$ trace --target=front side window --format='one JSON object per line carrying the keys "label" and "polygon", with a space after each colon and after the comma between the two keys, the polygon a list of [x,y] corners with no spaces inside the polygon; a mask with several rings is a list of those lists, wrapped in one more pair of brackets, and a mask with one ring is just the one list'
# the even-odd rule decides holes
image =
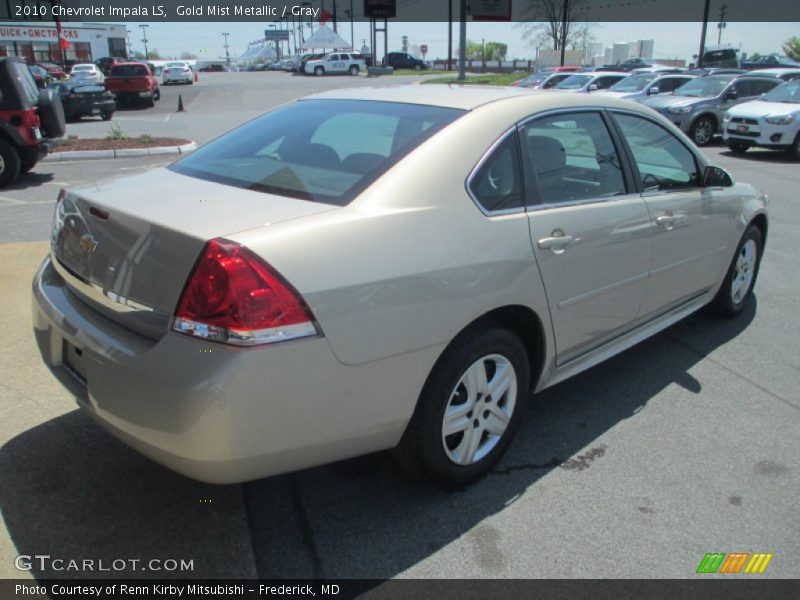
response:
{"label": "front side window", "polygon": [[641,74],[631,75],[617,82],[610,87],[610,91],[619,92],[637,92],[642,90],[652,81],[656,78],[656,75],[647,73],[649,74]]}
{"label": "front side window", "polygon": [[690,97],[714,97],[719,95],[726,88],[728,84],[735,76],[733,75],[726,75],[724,76],[714,76],[700,77],[685,84],[675,91],[675,95]]}
{"label": "front side window", "polygon": [[350,100],[303,100],[275,110],[224,135],[170,166],[171,170],[190,176],[240,188],[342,206],[347,204],[376,179],[415,148],[465,112],[457,109],[399,103]]}
{"label": "front side window", "polygon": [[546,204],[575,202],[582,200],[609,197],[627,193],[619,157],[607,128],[600,114],[595,112],[560,114],[538,119],[524,126],[522,132],[523,155],[538,183],[539,195],[535,200]]}
{"label": "front side window", "polygon": [[622,114],[614,115],[626,139],[638,169],[642,186],[645,191],[671,191],[696,187],[700,185],[700,170],[693,154],[678,138],[662,127],[644,118]]}
{"label": "front side window", "polygon": [[482,164],[470,181],[469,188],[472,195],[485,211],[490,212],[504,211],[523,207],[522,179],[517,137],[513,132],[505,138]]}
{"label": "front side window", "polygon": [[593,77],[586,75],[570,75],[565,78],[562,82],[556,85],[556,89],[579,89],[584,87]]}

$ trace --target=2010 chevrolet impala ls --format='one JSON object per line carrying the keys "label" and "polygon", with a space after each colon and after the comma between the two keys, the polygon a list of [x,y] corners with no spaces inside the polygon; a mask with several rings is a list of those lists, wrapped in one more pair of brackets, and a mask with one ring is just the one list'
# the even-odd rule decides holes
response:
{"label": "2010 chevrolet impala ls", "polygon": [[285,105],[221,137],[169,167],[59,194],[50,251],[33,282],[35,333],[46,365],[77,394],[79,405],[115,435],[154,460],[191,477],[210,482],[244,481],[393,447],[404,464],[444,486],[464,486],[487,472],[506,450],[520,422],[527,397],[624,350],[708,304],[727,315],[739,314],[751,296],[767,234],[766,196],[710,163],[677,128],[648,108],[606,97],[514,89],[413,86],[334,91]]}

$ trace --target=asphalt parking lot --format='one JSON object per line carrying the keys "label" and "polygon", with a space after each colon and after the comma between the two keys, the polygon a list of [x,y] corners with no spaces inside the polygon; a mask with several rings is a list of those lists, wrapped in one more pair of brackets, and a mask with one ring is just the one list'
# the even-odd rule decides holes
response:
{"label": "asphalt parking lot", "polygon": [[[800,168],[782,155],[756,150],[736,158],[719,142],[706,152],[738,180],[751,182],[771,195],[771,227],[754,300],[740,319],[728,321],[699,313],[619,356],[533,398],[514,444],[494,473],[465,492],[445,493],[408,477],[383,453],[241,485],[213,486],[193,482],[148,461],[92,424],[40,362],[31,331],[29,281],[47,249],[53,203],[60,185],[77,185],[167,164],[169,157],[45,163],[0,193],[0,321],[5,337],[0,354],[0,578],[64,576],[46,567],[20,574],[13,561],[20,554],[45,554],[61,558],[194,560],[192,573],[128,570],[117,573],[66,573],[71,577],[130,575],[159,577],[366,578],[416,577],[435,578],[509,577],[690,578],[706,552],[769,552],[775,554],[763,577],[800,577],[800,459],[796,448],[800,435],[800,325],[796,314],[800,272]],[[277,104],[332,86],[398,83],[407,79],[307,78],[275,73],[203,74],[199,85],[166,88],[155,111],[120,111],[114,118],[133,134],[181,135],[203,142]],[[101,136],[110,124],[88,121],[68,126],[71,134]],[[178,94],[183,94],[186,112],[174,113]]]}

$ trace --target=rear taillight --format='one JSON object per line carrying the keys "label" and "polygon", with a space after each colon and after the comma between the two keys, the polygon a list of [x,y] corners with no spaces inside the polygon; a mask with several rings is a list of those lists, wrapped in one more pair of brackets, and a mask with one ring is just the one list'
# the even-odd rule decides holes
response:
{"label": "rear taillight", "polygon": [[264,261],[245,247],[226,239],[215,239],[207,243],[190,276],[178,304],[173,325],[174,331],[213,341],[242,346],[253,346],[318,335],[312,314],[297,291]]}

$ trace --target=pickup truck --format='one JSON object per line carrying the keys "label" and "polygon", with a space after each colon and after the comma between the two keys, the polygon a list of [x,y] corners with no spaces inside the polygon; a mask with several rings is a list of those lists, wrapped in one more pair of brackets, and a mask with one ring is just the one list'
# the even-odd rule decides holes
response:
{"label": "pickup truck", "polygon": [[129,62],[112,66],[109,74],[105,79],[106,88],[115,96],[118,104],[127,100],[132,101],[143,101],[148,107],[153,107],[156,101],[160,99],[160,91],[157,78],[151,72],[147,65],[140,63]]}

